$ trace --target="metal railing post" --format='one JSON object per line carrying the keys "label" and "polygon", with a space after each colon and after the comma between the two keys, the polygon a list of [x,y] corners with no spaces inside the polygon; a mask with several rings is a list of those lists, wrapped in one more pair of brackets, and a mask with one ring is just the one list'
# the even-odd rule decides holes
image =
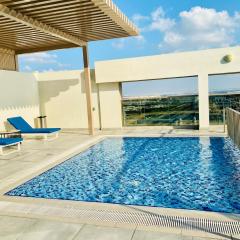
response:
{"label": "metal railing post", "polygon": [[224,108],[223,111],[223,118],[224,130],[224,134],[226,131],[226,108]]}

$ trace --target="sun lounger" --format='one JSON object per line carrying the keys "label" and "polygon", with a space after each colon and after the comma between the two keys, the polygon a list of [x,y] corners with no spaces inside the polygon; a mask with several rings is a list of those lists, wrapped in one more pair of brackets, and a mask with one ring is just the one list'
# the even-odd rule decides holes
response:
{"label": "sun lounger", "polygon": [[[7,155],[14,152],[19,151],[20,151],[20,145],[23,140],[22,138],[0,138],[0,155]],[[13,146],[17,146],[17,149],[12,151],[7,151],[5,154],[3,150],[4,149],[8,147],[11,147]]]}
{"label": "sun lounger", "polygon": [[33,128],[21,117],[14,117],[12,118],[8,118],[9,123],[15,128],[21,131],[21,132],[23,136],[26,135],[41,136],[46,140],[48,140],[48,137],[51,137],[51,139],[54,139],[58,137],[59,131],[62,129],[58,128]]}

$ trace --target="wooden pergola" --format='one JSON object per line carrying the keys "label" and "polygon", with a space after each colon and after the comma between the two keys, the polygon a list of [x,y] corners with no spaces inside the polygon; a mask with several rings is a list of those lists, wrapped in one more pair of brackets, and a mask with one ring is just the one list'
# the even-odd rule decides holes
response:
{"label": "wooden pergola", "polygon": [[0,0],[0,53],[1,57],[0,64],[0,69],[6,69],[17,70],[17,60],[16,56],[20,54],[51,50],[79,47],[83,47],[83,55],[86,87],[86,91],[88,114],[88,122],[90,135],[94,133],[92,108],[91,85],[89,62],[87,43],[93,41],[134,36],[138,35],[138,30],[118,8],[111,0]]}

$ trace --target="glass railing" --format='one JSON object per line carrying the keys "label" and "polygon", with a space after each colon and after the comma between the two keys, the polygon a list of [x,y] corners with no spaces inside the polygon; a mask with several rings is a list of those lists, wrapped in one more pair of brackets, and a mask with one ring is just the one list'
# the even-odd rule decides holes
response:
{"label": "glass railing", "polygon": [[[122,100],[123,114],[123,122],[124,126],[152,126],[156,125],[161,126],[196,126],[199,124],[198,95],[190,95],[188,96],[170,96],[166,97],[132,98],[126,98]],[[232,109],[240,110],[240,94],[226,94],[224,95],[212,95],[209,97],[210,111],[209,113],[210,117],[210,123],[213,125],[223,124],[223,110],[227,107],[234,108]]]}
{"label": "glass railing", "polygon": [[223,124],[224,114],[223,110],[229,107],[239,111],[240,109],[240,94],[222,94],[220,95],[211,95],[209,98],[209,110],[210,124],[215,125]]}
{"label": "glass railing", "polygon": [[153,98],[123,99],[122,103],[123,109],[123,120],[124,126],[149,126],[154,125],[165,126],[169,126],[198,125],[198,96],[173,96],[171,97],[165,97],[159,98],[153,97]]}

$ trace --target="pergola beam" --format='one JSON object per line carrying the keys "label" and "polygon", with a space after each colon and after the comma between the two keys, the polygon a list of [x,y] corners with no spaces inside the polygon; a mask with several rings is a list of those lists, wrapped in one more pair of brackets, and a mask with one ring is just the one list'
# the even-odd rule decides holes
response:
{"label": "pergola beam", "polygon": [[134,25],[121,11],[111,0],[92,0],[92,1],[96,7],[97,6],[103,12],[108,16],[118,25],[129,32],[132,36],[136,36],[139,34],[139,30]]}
{"label": "pergola beam", "polygon": [[59,49],[64,49],[77,47],[73,44],[70,43],[66,45],[65,44],[63,45],[59,45],[47,46],[32,48],[28,48],[14,51],[19,55],[20,54],[34,53],[44,51],[56,50],[56,48]]}
{"label": "pergola beam", "polygon": [[61,39],[68,42],[76,45],[77,46],[85,46],[86,42],[77,37],[74,36],[52,27],[39,21],[25,15],[9,8],[7,7],[2,4],[0,4],[0,15],[2,15],[8,18],[24,25],[32,28],[39,31],[50,35],[59,39]]}

